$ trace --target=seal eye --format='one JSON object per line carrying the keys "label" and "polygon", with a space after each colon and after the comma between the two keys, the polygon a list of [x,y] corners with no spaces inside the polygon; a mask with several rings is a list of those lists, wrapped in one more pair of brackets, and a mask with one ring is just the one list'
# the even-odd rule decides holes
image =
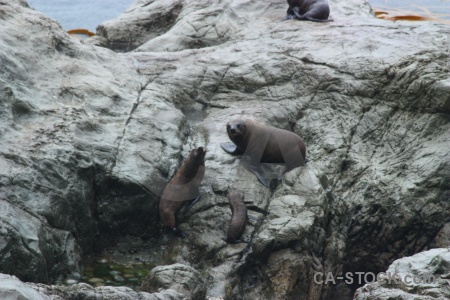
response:
{"label": "seal eye", "polygon": [[228,123],[226,126],[227,131],[229,131],[231,127]]}

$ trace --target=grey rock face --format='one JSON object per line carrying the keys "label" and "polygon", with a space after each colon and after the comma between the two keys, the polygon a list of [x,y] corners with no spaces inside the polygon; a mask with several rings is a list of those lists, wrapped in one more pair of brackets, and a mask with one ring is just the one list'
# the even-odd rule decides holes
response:
{"label": "grey rock face", "polygon": [[[186,49],[195,49],[219,45],[244,38],[261,38],[260,33],[262,28],[281,21],[287,9],[287,1],[211,1],[177,0],[168,1],[138,0],[122,14],[115,19],[103,23],[97,27],[97,34],[107,40],[108,47],[119,52],[134,50],[139,51],[180,51]],[[353,0],[335,5],[332,14],[338,16],[356,15],[369,16],[370,8],[365,1]],[[330,1],[332,6],[335,1]]]}
{"label": "grey rock face", "polygon": [[450,299],[450,287],[448,283],[450,276],[450,249],[444,248],[438,248],[418,253],[410,257],[405,257],[394,261],[385,273],[385,277],[377,282],[367,284],[356,291],[355,296],[355,300],[369,299],[377,300],[390,299],[411,299],[413,300]]}
{"label": "grey rock face", "polygon": [[[206,172],[201,189],[202,199],[181,220],[180,229],[189,233],[188,240],[165,238],[147,252],[161,254],[160,266],[178,263],[194,266],[204,278],[208,296],[239,299],[332,299],[333,287],[314,283],[316,272],[339,275],[345,272],[381,272],[396,258],[411,255],[431,245],[444,245],[447,240],[441,236],[450,217],[449,185],[450,93],[448,50],[450,27],[435,23],[389,22],[373,18],[366,0],[330,1],[332,22],[325,24],[306,22],[281,22],[287,7],[286,1],[184,1],[139,1],[121,16],[98,27],[102,37],[82,43],[66,35],[58,24],[17,1],[0,2],[0,168],[0,270],[30,281],[50,282],[59,275],[81,270],[80,257],[124,234],[156,238],[161,237],[157,205],[162,189],[192,147],[207,146]],[[266,189],[241,163],[241,159],[224,153],[218,145],[228,140],[224,124],[236,115],[251,117],[262,123],[297,132],[306,141],[308,164],[287,173],[275,190]],[[230,216],[226,195],[230,188],[243,192],[250,220],[241,239],[251,243],[228,245],[223,241]],[[130,53],[119,54],[94,45],[101,44]]]}
{"label": "grey rock face", "polygon": [[2,272],[6,272],[20,276],[23,280],[46,281],[50,278],[55,277],[66,269],[73,270],[79,270],[81,266],[80,250],[73,236],[70,232],[52,228],[44,218],[29,210],[23,209],[5,200],[0,199],[1,223],[2,223],[0,237],[0,250],[2,254],[1,266]]}
{"label": "grey rock face", "polygon": [[35,290],[26,284],[20,281],[17,277],[9,275],[4,274],[0,274],[0,298],[6,300],[13,300],[17,299],[28,300],[50,300],[51,298],[46,295]]}
{"label": "grey rock face", "polygon": [[187,298],[183,295],[173,290],[166,290],[150,294],[145,292],[136,292],[130,288],[124,287],[101,286],[95,288],[87,284],[79,283],[67,287],[65,286],[49,286],[41,284],[32,284],[33,288],[43,293],[52,297],[52,299],[61,300],[91,299],[98,300],[104,299],[119,300],[167,300],[183,300]]}
{"label": "grey rock face", "polygon": [[26,283],[21,282],[17,277],[4,274],[0,274],[0,296],[2,300],[13,300],[17,299],[24,300],[67,300],[86,299],[99,300],[103,299],[120,300],[185,300],[185,296],[173,290],[167,290],[155,293],[137,292],[129,288],[123,287],[119,287],[103,286],[95,288],[87,284],[83,283],[76,284],[69,286],[50,286],[42,284]]}
{"label": "grey rock face", "polygon": [[143,282],[141,287],[142,291],[153,292],[157,291],[160,289],[165,289],[174,290],[184,295],[189,299],[198,300],[205,299],[206,295],[206,288],[203,280],[198,271],[191,267],[179,263],[177,264],[163,266],[159,266],[152,269]]}
{"label": "grey rock face", "polygon": [[[25,280],[47,282],[62,274],[80,270],[80,256],[91,251],[94,239],[99,230],[114,230],[127,227],[130,211],[137,220],[144,218],[147,223],[156,223],[157,210],[148,211],[148,207],[157,207],[156,196],[153,202],[148,192],[131,178],[123,181],[123,176],[113,175],[121,166],[120,160],[127,156],[122,153],[123,147],[127,147],[127,138],[123,138],[125,124],[130,123],[130,115],[140,96],[141,78],[127,60],[106,49],[84,46],[64,33],[57,23],[17,2],[1,3],[1,38],[0,71],[0,189],[2,229],[0,233],[1,270],[14,274]],[[138,154],[139,142],[135,139],[132,152]],[[164,120],[168,120],[177,112],[164,115]],[[136,210],[131,208],[135,204],[141,207]],[[126,200],[121,197],[124,192],[128,195]],[[110,62],[114,67],[106,67]],[[31,37],[25,38],[25,32]]]}

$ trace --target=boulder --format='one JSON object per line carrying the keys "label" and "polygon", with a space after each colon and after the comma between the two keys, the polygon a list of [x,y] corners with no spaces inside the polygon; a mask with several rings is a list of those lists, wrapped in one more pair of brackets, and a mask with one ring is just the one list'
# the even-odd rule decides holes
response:
{"label": "boulder", "polygon": [[206,287],[202,278],[198,271],[191,267],[179,263],[171,265],[160,266],[153,268],[144,280],[141,287],[141,291],[151,292],[155,292],[161,289],[174,290],[186,296],[186,299],[199,300],[205,299],[206,295]]}
{"label": "boulder", "polygon": [[28,300],[50,300],[51,298],[44,294],[37,291],[26,284],[20,281],[17,277],[5,274],[0,274],[0,298],[7,300],[19,299]]}
{"label": "boulder", "polygon": [[409,257],[404,257],[394,261],[385,272],[376,275],[378,280],[372,283],[366,284],[357,290],[354,299],[359,300],[370,298],[374,300],[401,299],[423,300],[442,299],[450,299],[450,288],[448,283],[450,278],[450,249],[444,248],[437,248],[421,252]]}
{"label": "boulder", "polygon": [[82,283],[75,284],[68,286],[39,284],[33,283],[24,283],[14,276],[4,274],[0,274],[0,298],[6,300],[13,300],[17,299],[24,300],[70,300],[85,299],[100,300],[104,299],[117,300],[186,300],[185,296],[173,290],[163,290],[155,293],[137,292],[130,288],[124,287],[101,286],[95,288],[88,284]]}

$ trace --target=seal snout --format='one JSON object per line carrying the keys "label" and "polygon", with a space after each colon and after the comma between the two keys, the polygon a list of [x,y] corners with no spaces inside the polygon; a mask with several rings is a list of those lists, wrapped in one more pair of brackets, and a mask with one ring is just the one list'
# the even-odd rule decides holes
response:
{"label": "seal snout", "polygon": [[232,125],[228,124],[227,127],[227,131],[229,135],[229,136],[234,137],[236,137],[241,134],[240,130],[239,125]]}
{"label": "seal snout", "polygon": [[206,147],[198,147],[196,152],[197,152],[196,156],[200,158],[203,158],[205,156],[207,148],[206,150]]}

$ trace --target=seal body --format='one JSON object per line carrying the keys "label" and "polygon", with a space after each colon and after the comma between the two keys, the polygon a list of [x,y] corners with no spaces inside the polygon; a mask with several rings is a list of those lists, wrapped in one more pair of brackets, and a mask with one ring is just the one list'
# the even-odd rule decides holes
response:
{"label": "seal body", "polygon": [[306,20],[318,22],[329,22],[328,17],[329,17],[330,9],[327,0],[287,0],[289,6],[288,8],[286,17],[283,19],[290,20],[294,19],[299,20]]}
{"label": "seal body", "polygon": [[186,201],[199,199],[199,187],[204,176],[205,170],[205,158],[206,148],[200,147],[191,151],[180,168],[166,186],[162,194],[159,205],[159,211],[162,223],[166,227],[170,228],[177,234],[182,236],[186,235],[182,231],[177,228],[176,219],[176,214],[185,203]]}
{"label": "seal body", "polygon": [[232,213],[232,215],[227,233],[226,242],[231,243],[235,243],[240,241],[240,238],[244,232],[247,221],[247,209],[243,201],[243,197],[239,192],[235,191],[228,192],[228,199],[229,203]]}
{"label": "seal body", "polygon": [[305,164],[306,148],[305,144],[301,138],[295,133],[285,130],[261,124],[249,119],[245,119],[237,118],[227,123],[227,132],[230,139],[233,143],[222,143],[221,146],[223,150],[231,154],[242,154],[250,159],[250,169],[259,179],[264,185],[269,186],[268,182],[264,178],[260,163],[274,163],[285,164],[285,172],[289,171],[297,167]]}

